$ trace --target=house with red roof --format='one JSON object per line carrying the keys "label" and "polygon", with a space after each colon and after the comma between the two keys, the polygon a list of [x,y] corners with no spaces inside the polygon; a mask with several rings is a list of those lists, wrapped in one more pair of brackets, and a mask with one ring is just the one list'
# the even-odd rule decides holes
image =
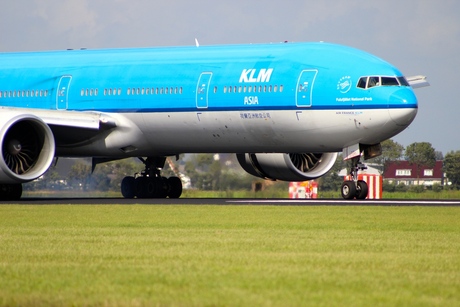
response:
{"label": "house with red roof", "polygon": [[445,175],[442,170],[443,166],[443,161],[440,160],[435,162],[435,165],[432,167],[422,166],[418,172],[417,165],[409,163],[408,161],[393,161],[389,163],[383,175],[384,179],[392,183],[398,184],[403,183],[406,185],[416,185],[418,184],[427,186],[431,186],[436,183],[442,185],[446,184],[445,179]]}

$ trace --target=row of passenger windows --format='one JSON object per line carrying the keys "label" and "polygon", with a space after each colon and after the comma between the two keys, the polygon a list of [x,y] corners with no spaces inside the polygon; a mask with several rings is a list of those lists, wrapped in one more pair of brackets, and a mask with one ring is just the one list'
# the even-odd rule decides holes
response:
{"label": "row of passenger windows", "polygon": [[[258,85],[253,86],[223,86],[223,93],[247,93],[278,92],[283,92],[283,85]],[[183,87],[153,87],[151,88],[129,88],[125,91],[127,95],[146,95],[179,94],[183,94]],[[0,98],[30,97],[47,97],[49,94],[49,90],[15,90],[13,91],[0,91]],[[99,96],[99,89],[95,88],[83,88],[80,92],[80,96]],[[119,96],[123,93],[121,88],[105,88],[103,94],[105,96]],[[218,93],[218,88],[217,85],[214,89],[214,93]]]}
{"label": "row of passenger windows", "polygon": [[[224,86],[223,88],[223,92],[226,93],[251,93],[255,93],[260,92],[258,93],[266,92],[270,93],[271,92],[278,92],[279,88],[279,92],[283,92],[284,86],[282,85],[270,85],[263,85],[265,86],[259,85],[260,86],[255,85],[253,86]],[[218,86],[214,87],[214,93],[217,93],[218,89],[217,87]]]}
{"label": "row of passenger windows", "polygon": [[369,76],[365,77],[361,77],[358,82],[357,87],[365,89],[370,88],[377,86],[410,86],[406,79],[403,77],[394,77],[374,76]]}
{"label": "row of passenger windows", "polygon": [[183,88],[181,87],[159,87],[161,88],[155,87],[157,88],[128,88],[127,90],[127,94],[130,95],[147,95],[166,94],[182,94],[183,92]]}
{"label": "row of passenger windows", "polygon": [[[127,95],[144,95],[165,94],[183,94],[183,87],[157,87],[155,88],[129,88],[125,91]],[[123,93],[121,88],[110,88],[108,89],[104,89],[103,96],[119,96]],[[99,89],[90,89],[81,89],[80,96],[99,96]]]}
{"label": "row of passenger windows", "polygon": [[9,98],[30,97],[47,97],[50,91],[46,90],[16,90],[10,91],[12,90],[8,91],[0,91],[0,98]]}

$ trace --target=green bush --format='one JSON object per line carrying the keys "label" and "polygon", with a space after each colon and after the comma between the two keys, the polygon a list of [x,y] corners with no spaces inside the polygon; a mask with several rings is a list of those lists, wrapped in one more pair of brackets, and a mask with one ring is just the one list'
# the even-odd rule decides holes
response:
{"label": "green bush", "polygon": [[411,192],[418,193],[423,193],[425,191],[425,187],[422,185],[412,185],[409,187],[409,191]]}
{"label": "green bush", "polygon": [[402,183],[399,183],[399,184],[395,186],[395,192],[404,192],[408,191],[408,186],[407,188],[406,184]]}
{"label": "green bush", "polygon": [[432,191],[433,191],[437,193],[438,193],[442,192],[443,188],[442,185],[441,185],[438,183],[434,183],[432,187]]}
{"label": "green bush", "polygon": [[384,180],[383,183],[383,191],[388,192],[395,192],[396,188],[396,184],[388,181],[389,180]]}

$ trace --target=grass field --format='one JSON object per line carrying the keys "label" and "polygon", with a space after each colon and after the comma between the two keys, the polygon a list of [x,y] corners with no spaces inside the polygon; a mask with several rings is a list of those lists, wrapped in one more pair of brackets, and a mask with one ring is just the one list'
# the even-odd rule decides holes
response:
{"label": "grass field", "polygon": [[0,210],[0,306],[380,306],[460,306],[460,207],[366,207],[214,206],[77,206],[31,206],[1,205]]}
{"label": "grass field", "polygon": [[[273,188],[260,192],[256,192],[244,190],[220,191],[186,190],[183,191],[182,198],[287,198],[289,195],[288,188]],[[62,191],[41,190],[37,191],[24,191],[23,197],[42,198],[58,197],[65,198],[82,198],[89,197],[117,198],[122,197],[121,192],[117,192],[111,191],[107,192],[97,191]],[[438,192],[430,190],[426,190],[421,193],[411,192],[389,192],[383,191],[383,199],[460,199],[460,190],[445,190]],[[318,198],[337,199],[342,199],[341,191],[325,191],[319,190]]]}

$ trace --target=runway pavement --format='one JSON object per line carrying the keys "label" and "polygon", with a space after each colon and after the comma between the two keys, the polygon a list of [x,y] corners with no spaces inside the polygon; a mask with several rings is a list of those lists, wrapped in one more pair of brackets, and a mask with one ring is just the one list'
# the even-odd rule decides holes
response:
{"label": "runway pavement", "polygon": [[120,205],[132,205],[136,204],[145,205],[262,205],[285,206],[460,206],[460,200],[395,200],[391,199],[381,200],[354,200],[348,201],[340,199],[244,199],[234,198],[230,199],[226,198],[191,198],[169,199],[135,199],[113,198],[25,198],[14,202],[0,202],[0,205],[12,204],[29,205]]}

